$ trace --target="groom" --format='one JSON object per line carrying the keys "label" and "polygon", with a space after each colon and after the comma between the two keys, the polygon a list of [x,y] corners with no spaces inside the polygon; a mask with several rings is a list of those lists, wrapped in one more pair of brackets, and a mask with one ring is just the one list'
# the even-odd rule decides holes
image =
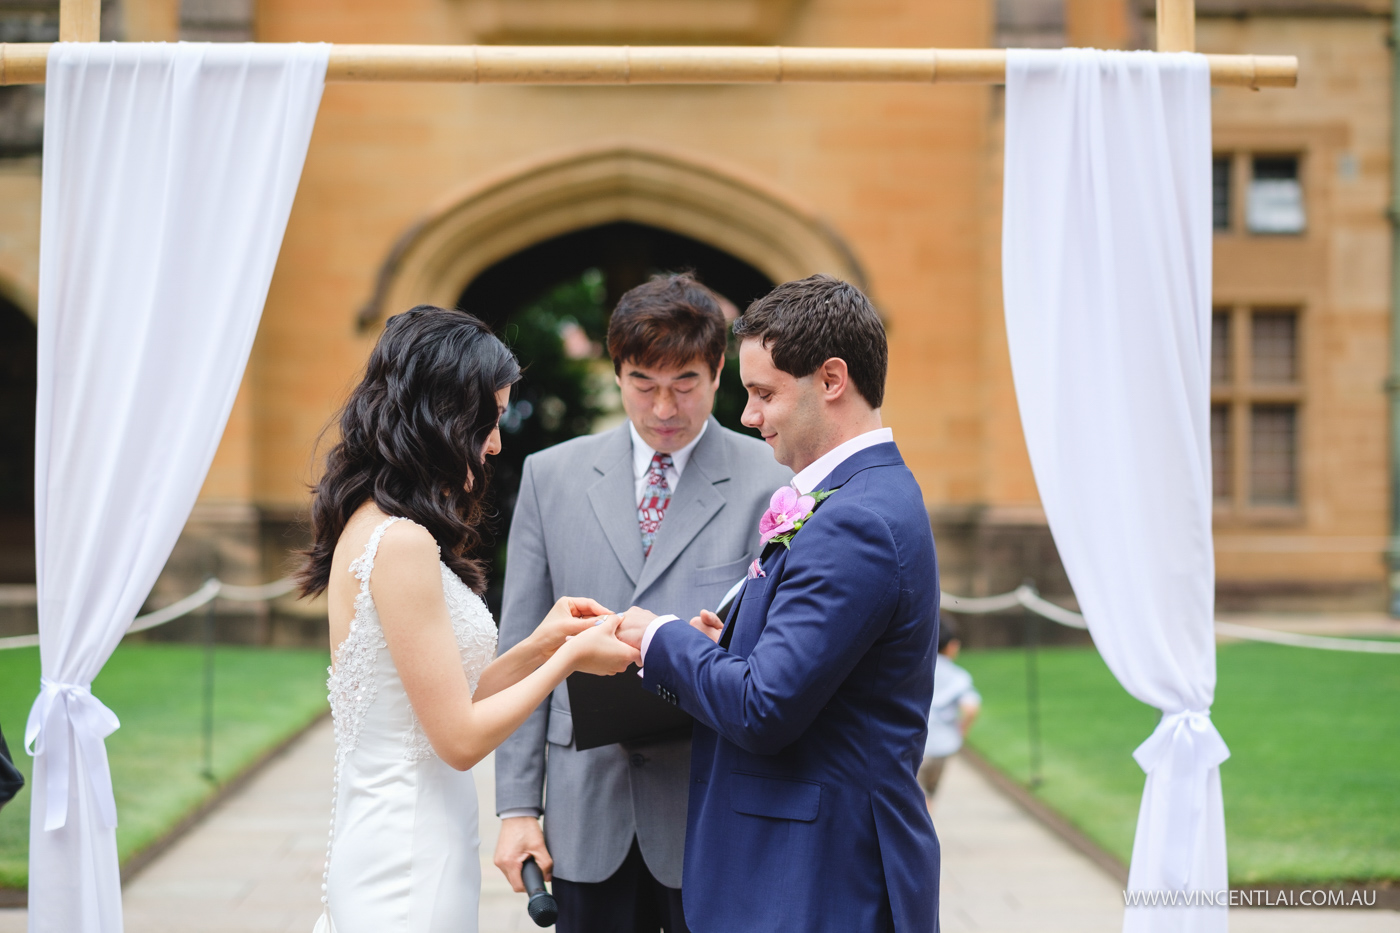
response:
{"label": "groom", "polygon": [[876,313],[860,290],[827,275],[782,284],[736,320],[742,378],[750,397],[742,421],[761,432],[780,462],[797,472],[793,490],[779,490],[761,524],[766,546],[728,612],[727,625],[708,611],[688,624],[633,607],[617,634],[642,651],[644,684],[695,717],[684,873],[686,921],[698,933],[793,930],[932,933],[938,929],[939,846],[916,778],[931,700],[939,593],[934,545],[921,491],[880,419],[887,363],[886,335]]}

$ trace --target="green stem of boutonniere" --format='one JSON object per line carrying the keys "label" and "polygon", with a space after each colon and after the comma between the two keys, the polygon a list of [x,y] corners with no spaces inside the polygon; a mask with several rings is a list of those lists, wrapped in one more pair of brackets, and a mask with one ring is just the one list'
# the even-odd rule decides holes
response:
{"label": "green stem of boutonniere", "polygon": [[836,490],[818,490],[811,494],[814,501],[814,506],[803,518],[795,522],[792,530],[781,535],[771,538],[769,544],[778,543],[790,549],[793,537],[813,515],[817,506],[832,494]]}

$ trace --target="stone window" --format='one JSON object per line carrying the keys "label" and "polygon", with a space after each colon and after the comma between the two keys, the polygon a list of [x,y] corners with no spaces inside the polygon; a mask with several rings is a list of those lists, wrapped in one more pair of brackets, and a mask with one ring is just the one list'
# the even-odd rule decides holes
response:
{"label": "stone window", "polygon": [[1247,228],[1250,233],[1282,235],[1301,234],[1306,230],[1306,224],[1298,155],[1254,155],[1251,159],[1251,172],[1246,205]]}
{"label": "stone window", "polygon": [[1216,155],[1212,162],[1212,194],[1213,226],[1215,230],[1229,230],[1231,225],[1231,182],[1232,160],[1230,156]]}
{"label": "stone window", "polygon": [[[11,85],[0,87],[0,159],[38,155],[42,148],[44,101],[44,85]],[[0,43],[55,42],[58,38],[58,0],[4,0],[0,5]]]}
{"label": "stone window", "polygon": [[1300,503],[1301,408],[1304,399],[1301,375],[1301,313],[1297,307],[1216,306],[1212,323],[1212,400],[1210,430],[1213,465],[1214,497],[1218,514],[1288,517],[1295,515]]}
{"label": "stone window", "polygon": [[1221,233],[1245,233],[1256,236],[1296,236],[1306,232],[1307,226],[1302,156],[1296,153],[1235,153],[1216,153],[1212,161],[1212,218],[1214,230]]}

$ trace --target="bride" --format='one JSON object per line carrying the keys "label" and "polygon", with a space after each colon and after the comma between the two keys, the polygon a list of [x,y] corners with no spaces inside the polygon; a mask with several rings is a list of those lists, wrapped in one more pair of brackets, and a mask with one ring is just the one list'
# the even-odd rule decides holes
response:
{"label": "bride", "polygon": [[531,638],[496,658],[496,627],[480,595],[486,586],[484,567],[472,555],[480,543],[488,458],[501,450],[499,421],[521,369],[509,351],[480,320],[465,312],[422,306],[390,319],[339,419],[339,440],[330,450],[312,503],[313,539],[298,577],[304,595],[326,594],[333,657],[328,686],[337,746],[330,840],[318,933],[476,931],[480,883],[477,797],[470,769],[514,731],[569,673],[617,674],[637,659],[637,652],[614,637],[619,618],[588,598],[559,599]]}

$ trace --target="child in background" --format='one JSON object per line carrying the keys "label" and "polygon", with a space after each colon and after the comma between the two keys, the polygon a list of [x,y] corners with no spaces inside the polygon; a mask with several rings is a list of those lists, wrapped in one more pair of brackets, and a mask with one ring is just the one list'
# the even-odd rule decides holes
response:
{"label": "child in background", "polygon": [[924,758],[917,775],[929,806],[948,758],[957,752],[980,709],[981,697],[974,688],[972,677],[966,670],[954,663],[961,646],[957,624],[945,615],[940,621],[938,648],[935,665],[934,686]]}

